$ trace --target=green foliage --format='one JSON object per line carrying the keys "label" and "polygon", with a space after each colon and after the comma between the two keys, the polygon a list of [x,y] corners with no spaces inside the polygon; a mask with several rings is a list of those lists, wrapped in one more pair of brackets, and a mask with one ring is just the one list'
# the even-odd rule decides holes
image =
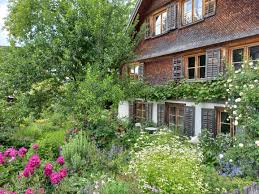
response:
{"label": "green foliage", "polygon": [[206,185],[207,189],[207,193],[211,193],[220,194],[224,192],[230,192],[236,189],[243,190],[243,188],[252,184],[253,183],[249,180],[243,179],[236,177],[233,178],[229,177],[219,176],[215,169],[210,167],[204,167],[202,171],[202,172],[204,175],[204,182]]}
{"label": "green foliage", "polygon": [[122,181],[111,180],[109,181],[101,188],[100,192],[103,194],[126,194],[130,193],[133,194],[137,192],[134,192],[133,188],[130,187],[134,186],[129,184],[129,183]]}
{"label": "green foliage", "polygon": [[59,131],[48,132],[43,135],[41,139],[36,142],[39,146],[38,152],[42,158],[47,159],[54,159],[58,157],[59,156],[59,152],[58,152],[61,147],[61,146],[65,144],[65,131],[63,130],[57,130]]}
{"label": "green foliage", "polygon": [[101,167],[103,162],[101,158],[102,158],[102,153],[98,150],[97,149],[95,144],[89,140],[89,139],[84,133],[80,133],[79,135],[72,139],[66,144],[62,147],[62,155],[64,156],[65,160],[70,168],[79,171],[83,169],[86,170],[92,170],[92,171],[96,168]]}
{"label": "green foliage", "polygon": [[126,96],[130,99],[141,98],[149,100],[153,100],[158,101],[169,99],[189,99],[193,100],[197,102],[201,102],[213,100],[222,100],[227,98],[227,94],[223,86],[225,81],[222,77],[217,80],[204,82],[188,82],[184,81],[177,83],[173,81],[163,85],[149,85],[145,83],[136,81],[132,81],[129,85],[123,86],[126,87]]}
{"label": "green foliage", "polygon": [[208,165],[214,165],[216,166],[218,164],[219,154],[221,154],[228,150],[233,144],[233,140],[229,135],[219,134],[215,139],[213,136],[208,130],[203,130],[202,132],[199,141],[200,139],[199,145],[203,154],[203,163],[207,164]]}
{"label": "green foliage", "polygon": [[[136,148],[141,149],[134,154],[134,159],[130,163],[129,172],[135,175],[142,189],[147,192],[155,191],[159,191],[162,193],[205,193],[205,189],[203,185],[203,175],[199,172],[201,172],[201,156],[200,152],[186,143],[181,142],[178,137],[173,137],[170,132],[163,131],[154,135],[155,139],[153,141],[149,141],[149,136],[142,136],[139,139],[140,144],[137,143]],[[150,136],[152,139],[152,134]],[[144,142],[148,142],[147,144]]]}

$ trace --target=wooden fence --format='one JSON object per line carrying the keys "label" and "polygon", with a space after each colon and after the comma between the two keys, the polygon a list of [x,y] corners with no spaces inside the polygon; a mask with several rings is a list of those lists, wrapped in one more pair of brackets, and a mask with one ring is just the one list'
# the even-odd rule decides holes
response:
{"label": "wooden fence", "polygon": [[254,183],[250,186],[244,187],[243,191],[241,191],[237,189],[230,193],[229,192],[225,192],[222,194],[259,194],[259,184],[255,183]]}

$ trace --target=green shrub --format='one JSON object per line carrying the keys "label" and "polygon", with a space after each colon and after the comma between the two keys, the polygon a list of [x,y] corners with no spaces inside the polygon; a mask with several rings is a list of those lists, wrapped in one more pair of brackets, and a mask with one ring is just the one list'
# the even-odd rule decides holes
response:
{"label": "green shrub", "polygon": [[131,183],[129,183],[122,181],[111,180],[109,181],[105,184],[104,185],[101,189],[100,192],[103,194],[133,194],[135,193],[132,188],[130,184]]}
{"label": "green shrub", "polygon": [[89,140],[87,136],[83,133],[81,133],[75,137],[62,147],[62,155],[64,156],[65,160],[69,166],[73,169],[78,171],[79,170],[83,169],[88,170],[94,170],[95,168],[100,166],[104,161],[103,159],[102,161],[102,156],[101,152],[97,149],[95,144]]}
{"label": "green shrub", "polygon": [[252,182],[248,180],[239,178],[237,177],[229,177],[219,176],[215,169],[210,167],[205,167],[203,168],[204,180],[205,185],[206,183],[207,193],[211,193],[220,194],[224,192],[230,192],[236,189],[243,190],[244,187],[252,184]]}
{"label": "green shrub", "polygon": [[39,144],[39,148],[38,151],[41,157],[45,159],[53,159],[58,157],[59,153],[58,151],[59,151],[60,146],[64,145],[65,141],[65,131],[63,130],[58,130],[60,131],[49,132],[45,133],[40,140],[37,141],[37,144]]}
{"label": "green shrub", "polygon": [[184,143],[177,137],[172,136],[172,132],[167,132],[164,131],[153,134],[155,135],[144,135],[139,138],[139,142],[135,146],[138,151],[134,155],[133,159],[130,163],[129,170],[131,174],[135,175],[142,189],[147,192],[154,191],[164,193],[189,193],[198,194],[205,193],[205,189],[203,185],[203,176],[201,173],[201,162],[202,160],[201,153],[190,145],[186,143]]}

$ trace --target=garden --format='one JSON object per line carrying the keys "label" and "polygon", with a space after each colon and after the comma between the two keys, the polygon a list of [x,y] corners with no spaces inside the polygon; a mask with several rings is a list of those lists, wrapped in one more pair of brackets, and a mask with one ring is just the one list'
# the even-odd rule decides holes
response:
{"label": "garden", "polygon": [[[244,64],[240,70],[234,71],[230,69],[217,80],[201,83],[191,83],[185,82],[171,83],[161,86],[152,86],[140,81],[133,81],[126,77],[122,80],[119,75],[120,67],[134,57],[134,48],[143,35],[144,29],[138,34],[134,33],[134,26],[125,29],[133,4],[118,0],[113,2],[92,0],[86,1],[37,1],[25,0],[23,1],[10,1],[9,6],[10,13],[6,19],[6,27],[10,33],[10,48],[0,48],[0,188],[0,194],[36,194],[65,193],[106,194],[173,193],[178,194],[203,194],[231,192],[259,182],[259,88],[258,79],[259,71],[258,64],[250,63]],[[215,137],[205,129],[201,132],[198,142],[194,143],[187,137],[177,135],[167,126],[160,127],[158,131],[152,134],[145,132],[146,122],[137,127],[131,119],[118,120],[117,115],[119,101],[141,98],[148,100],[164,100],[174,98],[189,98],[197,102],[222,99],[226,101],[226,109],[238,130],[234,137],[222,134]]]}

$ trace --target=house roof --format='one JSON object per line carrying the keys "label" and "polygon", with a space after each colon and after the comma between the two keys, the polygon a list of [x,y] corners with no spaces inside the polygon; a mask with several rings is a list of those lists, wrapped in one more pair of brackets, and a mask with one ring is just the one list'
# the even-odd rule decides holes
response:
{"label": "house roof", "polygon": [[[216,15],[205,19],[205,20],[189,26],[180,28],[158,37],[153,38],[143,41],[136,49],[138,56],[137,60],[143,60],[176,53],[217,44],[235,40],[259,35],[258,14],[257,9],[259,5],[258,0],[250,0],[253,2],[245,3],[242,1],[230,2],[226,3],[225,0],[217,0],[217,6]],[[153,3],[158,0],[153,1],[145,0],[138,0],[129,21],[131,23],[133,22],[139,12],[141,20],[145,19],[146,12]],[[165,3],[168,1],[160,1]]]}

